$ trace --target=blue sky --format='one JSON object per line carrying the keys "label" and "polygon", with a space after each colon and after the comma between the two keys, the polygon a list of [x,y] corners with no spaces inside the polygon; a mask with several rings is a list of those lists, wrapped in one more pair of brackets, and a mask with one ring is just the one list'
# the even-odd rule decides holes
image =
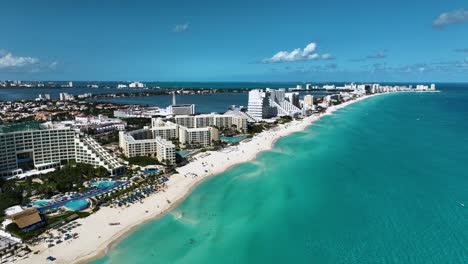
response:
{"label": "blue sky", "polygon": [[372,0],[338,1],[265,1],[245,0],[229,1],[211,0],[183,1],[91,0],[69,1],[6,0],[0,2],[0,33],[0,79],[55,80],[223,81],[468,81],[468,2],[455,0],[376,1]]}

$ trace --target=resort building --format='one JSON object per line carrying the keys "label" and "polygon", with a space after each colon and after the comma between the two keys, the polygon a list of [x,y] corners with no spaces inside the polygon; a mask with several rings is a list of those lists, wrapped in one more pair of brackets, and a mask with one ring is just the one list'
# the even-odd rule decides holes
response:
{"label": "resort building", "polygon": [[[145,156],[149,156],[154,154],[157,150],[157,143],[152,137],[151,133],[145,133],[151,131],[145,130],[138,130],[130,132],[125,132],[123,131],[119,132],[119,147],[122,149],[123,153],[126,157]],[[142,137],[142,135],[146,135],[146,137]]]}
{"label": "resort building", "polygon": [[305,95],[304,98],[303,103],[303,107],[306,108],[306,107],[308,108],[312,108],[314,103],[313,100],[313,96],[311,95]]}
{"label": "resort building", "polygon": [[171,105],[166,108],[167,113],[174,115],[191,115],[195,114],[195,105],[193,104],[184,104],[182,105]]}
{"label": "resort building", "polygon": [[249,114],[244,107],[240,106],[240,108],[234,105],[229,108],[229,110],[223,115],[230,115],[234,116],[241,117],[245,118],[247,122],[252,122],[252,123],[256,122],[255,118],[254,118],[250,115]]}
{"label": "resort building", "polygon": [[140,82],[133,82],[129,84],[128,87],[131,88],[142,88],[146,87],[146,85]]}
{"label": "resort building", "polygon": [[185,115],[181,115],[179,116],[175,116],[174,118],[177,125],[189,128],[194,128],[195,126],[194,122],[194,118],[193,116]]}
{"label": "resort building", "polygon": [[107,169],[111,175],[117,175],[122,174],[125,170],[125,168],[116,157],[113,156],[106,150],[96,141],[93,138],[82,133],[78,133],[80,134],[76,134],[75,141],[76,150],[75,153],[75,159],[77,162],[89,164],[97,167],[101,166]]}
{"label": "resort building", "polygon": [[59,96],[60,101],[70,101],[75,99],[73,95],[72,94],[64,93],[60,93]]}
{"label": "resort building", "polygon": [[19,176],[20,177],[37,174],[59,166],[62,161],[74,160],[96,166],[102,166],[108,170],[112,176],[118,174],[126,170],[123,166],[116,158],[112,156],[92,138],[88,136],[70,129],[68,127],[49,129],[36,122],[26,122],[22,123],[0,127],[0,176],[9,177]]}
{"label": "resort building", "polygon": [[125,130],[127,123],[117,118],[110,118],[103,115],[93,116],[79,115],[75,116],[75,120],[70,120],[58,122],[47,122],[42,124],[48,128],[58,128],[69,127],[74,130],[88,133],[89,134],[96,134],[103,133],[111,131],[118,131]]}
{"label": "resort building", "polygon": [[164,139],[170,140],[179,138],[178,137],[178,133],[179,127],[177,124],[170,122],[165,122],[160,118],[152,118],[151,123],[152,121],[152,126],[151,130],[153,135],[153,138],[160,137]]}
{"label": "resort building", "polygon": [[50,94],[39,94],[37,98],[35,99],[38,100],[50,100],[51,98]]}
{"label": "resort building", "polygon": [[187,115],[179,115],[174,117],[175,123],[170,121],[165,121],[161,118],[152,118],[151,123],[151,128],[142,129],[129,132],[120,131],[119,136],[119,145],[122,149],[125,156],[130,157],[155,155],[159,161],[163,161],[175,162],[175,146],[170,140],[178,139],[181,148],[185,148],[189,146],[198,147],[206,147],[219,140],[219,129],[229,129],[234,128],[238,131],[245,132],[247,129],[247,118],[243,116],[235,115],[206,114],[197,116]]}
{"label": "resort building", "polygon": [[[185,115],[181,116],[177,116],[174,118],[176,122],[164,121],[160,118],[152,118],[152,128],[146,131],[151,131],[154,137],[158,136],[167,139],[178,139],[183,148],[188,144],[205,147],[211,145],[212,141],[219,141],[219,134],[218,129],[236,127],[236,129],[240,131],[247,128],[247,122],[244,117],[220,115],[218,114],[206,114],[208,115],[189,116]],[[162,133],[163,130],[167,133]]]}
{"label": "resort building", "polygon": [[269,118],[279,116],[285,116],[287,115],[292,116],[297,114],[301,112],[301,109],[299,107],[299,93],[286,93],[285,89],[271,89],[267,88],[265,91],[257,89],[251,90],[249,93],[248,110],[248,114],[254,118],[258,121]]}
{"label": "resort building", "polygon": [[146,107],[148,108],[140,109],[124,109],[114,110],[114,117],[119,118],[129,118],[133,117],[140,118],[150,118],[154,116],[165,116],[169,115],[166,111],[166,109],[164,109],[157,107]]}
{"label": "resort building", "polygon": [[287,101],[298,108],[300,108],[299,93],[297,92],[293,92],[295,93],[286,93],[285,96]]}
{"label": "resort building", "polygon": [[183,104],[177,105],[176,100],[176,92],[173,92],[172,95],[172,104],[166,108],[166,112],[175,116],[180,115],[194,115],[195,113],[195,105],[193,104]]}
{"label": "resort building", "polygon": [[223,114],[225,115],[211,113],[213,114],[205,114],[193,116],[184,115],[182,116],[177,116],[174,118],[177,125],[182,126],[188,128],[203,128],[211,126],[215,126],[219,129],[229,129],[235,127],[237,131],[243,132],[247,131],[247,118],[243,116],[233,115]]}
{"label": "resort building", "polygon": [[249,91],[248,106],[248,114],[253,117],[256,121],[259,121],[263,119],[271,117],[270,105],[269,100],[266,95],[266,93],[261,90],[257,89],[256,89]]}
{"label": "resort building", "polygon": [[156,156],[158,160],[159,161],[163,163],[170,164],[174,164],[176,163],[175,146],[173,143],[167,140],[163,139],[157,138],[157,142]]}
{"label": "resort building", "polygon": [[17,225],[21,230],[25,231],[29,231],[35,228],[45,224],[45,223],[42,219],[37,210],[37,208],[33,207],[21,211],[12,215],[7,216],[7,218]]}
{"label": "resort building", "polygon": [[270,106],[274,108],[274,116],[288,116],[286,115],[292,116],[296,114],[301,112],[301,109],[297,106],[292,103],[296,103],[298,106],[299,100],[299,93],[291,93],[288,97],[291,101],[287,101],[285,90],[283,89],[266,89],[267,92],[266,95],[270,95],[269,98],[270,102]]}
{"label": "resort building", "polygon": [[205,147],[210,145],[214,141],[218,141],[219,139],[218,129],[214,127],[194,128],[187,128],[181,126],[179,129],[179,140],[181,147],[194,146]]}
{"label": "resort building", "polygon": [[125,132],[123,131],[119,132],[119,146],[122,150],[125,156],[129,157],[144,156],[154,156],[161,162],[165,162],[168,164],[175,164],[175,145],[170,141],[163,138],[157,136],[155,137],[152,131],[148,129],[135,130],[137,131]]}

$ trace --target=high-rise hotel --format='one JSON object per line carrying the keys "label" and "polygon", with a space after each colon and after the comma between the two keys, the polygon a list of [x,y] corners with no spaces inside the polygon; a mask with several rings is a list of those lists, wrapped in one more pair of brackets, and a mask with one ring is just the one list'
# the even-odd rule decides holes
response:
{"label": "high-rise hotel", "polygon": [[36,122],[26,122],[17,124],[0,126],[0,176],[7,177],[12,177],[37,173],[52,168],[59,167],[62,161],[77,160],[75,161],[90,164],[97,167],[101,166],[107,169],[111,175],[116,175],[125,171],[125,167],[114,157],[101,146],[92,138],[66,127],[48,129]]}
{"label": "high-rise hotel", "polygon": [[260,120],[278,116],[293,116],[297,114],[301,113],[299,97],[299,93],[296,92],[292,93],[286,93],[286,89],[270,89],[268,88],[264,90],[258,89],[254,89],[249,92],[248,105],[248,115],[253,117],[256,121],[260,121]]}

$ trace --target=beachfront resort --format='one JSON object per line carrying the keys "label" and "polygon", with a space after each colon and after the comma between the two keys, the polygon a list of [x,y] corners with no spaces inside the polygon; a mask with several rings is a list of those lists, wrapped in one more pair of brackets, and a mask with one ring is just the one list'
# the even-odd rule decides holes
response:
{"label": "beachfront resort", "polygon": [[[276,139],[304,128],[322,115],[356,101],[382,93],[416,91],[435,91],[435,86],[419,85],[415,88],[402,86],[390,86],[375,84],[351,84],[343,87],[333,87],[332,91],[320,96],[312,93],[300,94],[301,87],[279,89],[251,89],[248,93],[247,107],[232,106],[223,113],[208,113],[198,114],[194,104],[177,105],[174,92],[172,104],[163,111],[142,118],[148,122],[134,130],[128,127],[125,117],[77,116],[72,120],[40,123],[35,121],[3,124],[0,128],[0,174],[3,178],[2,189],[2,226],[0,232],[0,263],[9,263],[49,258],[60,260],[65,263],[76,260],[70,250],[75,250],[78,255],[87,255],[92,247],[106,246],[113,236],[130,228],[146,218],[159,215],[185,196],[192,187],[202,179],[221,172],[229,166],[254,158],[258,152],[268,149]],[[103,133],[116,133],[115,139],[102,145],[95,137]],[[117,114],[128,113],[125,109],[117,109]],[[99,129],[101,123],[107,129]]]}

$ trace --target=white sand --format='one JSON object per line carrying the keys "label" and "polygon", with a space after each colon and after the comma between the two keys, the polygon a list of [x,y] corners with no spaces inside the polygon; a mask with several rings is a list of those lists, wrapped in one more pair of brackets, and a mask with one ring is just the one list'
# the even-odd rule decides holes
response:
{"label": "white sand", "polygon": [[[144,222],[161,216],[182,201],[196,185],[208,177],[222,172],[234,165],[254,159],[259,152],[271,149],[276,140],[297,131],[302,131],[313,122],[319,119],[318,114],[299,121],[294,121],[254,136],[249,142],[242,142],[237,146],[219,151],[196,154],[196,159],[183,167],[177,168],[178,174],[172,175],[167,183],[167,188],[165,192],[157,193],[145,199],[143,204],[138,203],[126,208],[102,208],[96,213],[86,218],[76,220],[83,225],[71,231],[79,233],[79,238],[70,240],[48,249],[45,244],[34,247],[33,251],[40,250],[39,254],[29,254],[29,258],[15,262],[18,263],[48,263],[46,260],[47,256],[53,256],[57,259],[53,263],[85,263],[91,259],[101,256],[106,253],[111,244],[121,238]],[[326,114],[329,114],[352,103],[377,95],[361,97],[355,100],[344,103],[337,106],[329,107]],[[110,222],[120,222],[120,225],[109,226]],[[184,177],[188,173],[196,173],[196,177],[190,176]]]}

